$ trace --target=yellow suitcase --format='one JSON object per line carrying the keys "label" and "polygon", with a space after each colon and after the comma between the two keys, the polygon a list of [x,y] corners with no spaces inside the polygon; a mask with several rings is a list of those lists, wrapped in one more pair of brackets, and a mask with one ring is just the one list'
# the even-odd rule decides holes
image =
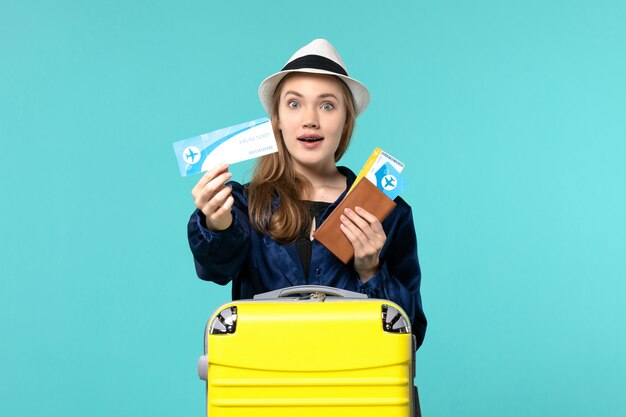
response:
{"label": "yellow suitcase", "polygon": [[403,417],[420,415],[419,403],[413,381],[415,375],[414,344],[409,319],[399,306],[387,300],[369,299],[363,294],[323,286],[297,286],[258,295],[252,300],[233,301],[222,306],[210,317],[205,330],[205,355],[201,357],[198,366],[199,377],[206,381],[207,417],[300,417],[316,416]]}

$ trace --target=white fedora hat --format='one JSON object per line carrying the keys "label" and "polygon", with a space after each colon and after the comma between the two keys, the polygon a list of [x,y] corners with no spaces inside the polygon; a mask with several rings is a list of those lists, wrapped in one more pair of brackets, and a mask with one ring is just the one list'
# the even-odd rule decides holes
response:
{"label": "white fedora hat", "polygon": [[333,75],[341,79],[349,88],[354,98],[357,116],[367,108],[370,101],[370,95],[368,89],[361,83],[355,79],[348,76],[347,70],[336,49],[326,39],[316,39],[300,49],[290,58],[281,71],[272,75],[264,80],[261,84],[258,92],[261,103],[268,114],[271,114],[272,108],[272,97],[277,86],[282,79],[288,74],[294,72],[298,72]]}

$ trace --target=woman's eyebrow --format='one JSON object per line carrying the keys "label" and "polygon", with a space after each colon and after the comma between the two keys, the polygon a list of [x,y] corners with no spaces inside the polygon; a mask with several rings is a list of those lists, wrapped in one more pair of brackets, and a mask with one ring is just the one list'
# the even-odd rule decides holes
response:
{"label": "woman's eyebrow", "polygon": [[286,92],[285,92],[284,96],[286,96],[290,94],[294,95],[298,97],[303,97],[303,95],[295,91],[291,90],[290,90]]}
{"label": "woman's eyebrow", "polygon": [[339,101],[336,95],[335,95],[331,93],[327,93],[317,96],[320,98],[333,98],[338,101]]}

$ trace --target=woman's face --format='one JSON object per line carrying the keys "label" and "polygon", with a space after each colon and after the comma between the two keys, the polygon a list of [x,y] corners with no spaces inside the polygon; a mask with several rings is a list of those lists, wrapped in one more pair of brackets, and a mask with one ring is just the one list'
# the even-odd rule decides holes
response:
{"label": "woman's face", "polygon": [[335,164],[334,156],[339,144],[346,121],[346,105],[341,82],[333,76],[296,73],[283,82],[278,105],[278,126],[281,131],[285,146],[292,158],[296,171],[302,173],[313,171],[321,172],[334,168]]}

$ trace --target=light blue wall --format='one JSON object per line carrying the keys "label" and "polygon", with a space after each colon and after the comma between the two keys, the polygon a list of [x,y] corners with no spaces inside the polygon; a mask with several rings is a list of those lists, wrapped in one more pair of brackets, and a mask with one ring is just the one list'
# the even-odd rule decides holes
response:
{"label": "light blue wall", "polygon": [[[312,2],[109,1],[105,2],[4,0],[0,4],[0,284],[0,416],[201,416],[204,396],[195,368],[207,315],[229,297],[229,289],[196,280],[186,240],[185,222],[193,207],[190,191],[197,178],[179,177],[171,142],[264,115],[255,92],[261,79],[280,68],[293,51],[316,37],[327,37],[339,49],[352,74],[370,87],[374,102],[360,119],[353,145],[342,162],[357,170],[376,145],[405,161],[409,188],[404,197],[414,208],[422,264],[424,305],[430,322],[424,346],[418,353],[418,382],[425,416],[626,416],[625,379],[626,259],[624,252],[626,197],[626,4],[622,1],[326,1]],[[235,167],[236,178],[245,179],[246,163]]]}

